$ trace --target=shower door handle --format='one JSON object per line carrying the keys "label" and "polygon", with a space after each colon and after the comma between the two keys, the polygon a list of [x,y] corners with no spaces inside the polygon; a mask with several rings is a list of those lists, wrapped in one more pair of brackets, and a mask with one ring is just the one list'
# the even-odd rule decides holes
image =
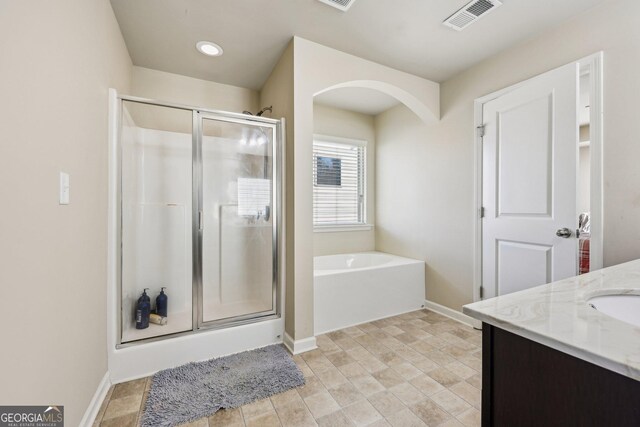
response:
{"label": "shower door handle", "polygon": [[203,229],[203,213],[204,212],[200,211],[198,213],[198,227],[199,231],[202,231]]}

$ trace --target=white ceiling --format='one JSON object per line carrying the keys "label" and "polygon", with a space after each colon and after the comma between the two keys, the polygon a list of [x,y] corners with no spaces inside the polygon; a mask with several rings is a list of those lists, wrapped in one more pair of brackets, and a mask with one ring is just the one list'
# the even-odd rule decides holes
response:
{"label": "white ceiling", "polygon": [[375,90],[364,88],[340,88],[333,89],[315,96],[314,102],[318,104],[327,106],[374,116],[379,114],[399,104],[399,101],[395,98]]}
{"label": "white ceiling", "polygon": [[[598,4],[605,0],[503,0],[504,5],[460,33],[445,27],[440,23],[469,0],[357,0],[347,13],[313,0],[110,0],[117,18],[134,64],[140,66],[259,90],[293,35],[297,36],[428,79],[441,82],[474,64]],[[194,48],[198,40],[209,40],[221,45],[225,52],[223,56],[212,58],[201,55]]]}

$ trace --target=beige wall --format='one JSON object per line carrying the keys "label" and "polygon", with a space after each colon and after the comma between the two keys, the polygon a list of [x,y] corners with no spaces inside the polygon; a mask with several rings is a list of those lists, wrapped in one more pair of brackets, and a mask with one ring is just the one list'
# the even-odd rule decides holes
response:
{"label": "beige wall", "polygon": [[[472,300],[473,222],[473,101],[477,98],[599,51],[604,50],[604,89],[605,93],[604,146],[604,259],[607,266],[640,257],[640,226],[636,220],[640,214],[640,176],[636,162],[640,155],[640,146],[636,142],[640,129],[635,104],[640,94],[640,82],[635,71],[640,64],[640,28],[636,18],[640,12],[640,2],[633,0],[616,0],[607,2],[539,36],[480,63],[441,85],[441,121],[435,125],[420,125],[405,111],[398,110],[388,113],[397,115],[408,128],[401,129],[399,124],[394,127],[402,133],[403,146],[413,139],[413,148],[421,157],[420,169],[433,169],[434,173],[421,171],[418,176],[433,177],[415,188],[416,199],[410,206],[423,213],[425,225],[416,222],[416,229],[408,228],[383,213],[377,209],[377,244],[380,249],[424,256],[427,263],[427,298],[457,310]],[[385,154],[385,146],[391,143],[381,135],[393,135],[389,117],[378,119],[377,207],[389,204],[381,184],[389,167]],[[447,214],[433,214],[434,209]]]}
{"label": "beige wall", "polygon": [[259,110],[259,92],[249,89],[198,79],[146,68],[134,66],[132,75],[131,88],[131,95],[164,101],[217,110],[236,112],[240,113],[245,110],[255,113]]}
{"label": "beige wall", "polygon": [[[436,302],[445,303],[450,299],[454,301],[465,301],[471,289],[470,269],[472,260],[471,231],[472,174],[472,165],[456,147],[450,145],[438,125],[427,125],[402,104],[378,116],[375,121],[377,141],[376,170],[376,250],[426,261],[426,274],[427,298]],[[443,289],[446,298],[433,298],[434,284]]]}
{"label": "beige wall", "polygon": [[[131,63],[108,0],[65,0],[61,1],[2,2],[0,17],[0,91],[2,95],[0,105],[0,175],[3,181],[0,192],[4,201],[0,225],[0,288],[0,315],[2,350],[0,356],[0,404],[65,405],[66,425],[77,426],[107,369],[106,332],[107,142],[108,88],[113,86],[124,92],[129,90]],[[70,206],[58,206],[58,171],[69,172],[71,185]]]}
{"label": "beige wall", "polygon": [[312,194],[309,190],[312,186],[312,144],[314,128],[313,121],[313,100],[315,95],[330,88],[352,85],[382,91],[408,105],[419,115],[428,121],[436,121],[439,117],[439,87],[437,83],[386,67],[300,38],[294,37],[294,131],[295,146],[292,170],[289,171],[290,180],[294,182],[292,190],[294,197],[292,213],[295,217],[293,227],[293,245],[290,241],[286,250],[295,252],[293,275],[288,275],[287,286],[295,286],[295,299],[296,309],[294,323],[295,334],[292,338],[299,340],[313,336],[313,241]]}
{"label": "beige wall", "polygon": [[[375,133],[373,116],[330,107],[314,103],[314,134],[362,140],[368,141],[366,161],[367,168],[366,197],[367,221],[370,225],[375,223]],[[313,238],[314,250],[314,256],[367,251],[375,250],[375,230],[371,229],[362,231],[322,232],[314,232]]]}
{"label": "beige wall", "polygon": [[294,276],[295,250],[289,250],[294,248],[294,217],[293,213],[294,203],[293,185],[294,149],[293,129],[294,119],[294,55],[293,42],[291,42],[282,55],[263,87],[260,94],[260,104],[265,106],[269,105],[273,106],[272,118],[286,118],[285,143],[283,155],[286,166],[283,178],[285,189],[282,202],[285,207],[282,218],[286,228],[280,231],[283,233],[286,246],[285,253],[281,253],[281,271],[286,294],[285,303],[285,329],[291,338],[295,337],[295,323],[296,295],[292,280]]}

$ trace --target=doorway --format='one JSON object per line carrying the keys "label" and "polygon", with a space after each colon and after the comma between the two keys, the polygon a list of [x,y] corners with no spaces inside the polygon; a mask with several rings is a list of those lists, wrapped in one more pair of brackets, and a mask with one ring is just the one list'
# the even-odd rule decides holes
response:
{"label": "doorway", "polygon": [[476,181],[474,222],[475,228],[474,297],[475,301],[526,289],[602,268],[602,52],[559,68],[476,100],[475,105],[476,147]]}

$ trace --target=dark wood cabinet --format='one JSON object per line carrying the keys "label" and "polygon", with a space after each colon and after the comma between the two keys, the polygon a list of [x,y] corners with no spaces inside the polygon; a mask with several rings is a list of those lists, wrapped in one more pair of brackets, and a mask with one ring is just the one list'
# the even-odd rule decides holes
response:
{"label": "dark wood cabinet", "polygon": [[488,324],[483,324],[482,421],[482,426],[517,427],[579,426],[584,427],[640,427],[640,382],[630,378]]}

